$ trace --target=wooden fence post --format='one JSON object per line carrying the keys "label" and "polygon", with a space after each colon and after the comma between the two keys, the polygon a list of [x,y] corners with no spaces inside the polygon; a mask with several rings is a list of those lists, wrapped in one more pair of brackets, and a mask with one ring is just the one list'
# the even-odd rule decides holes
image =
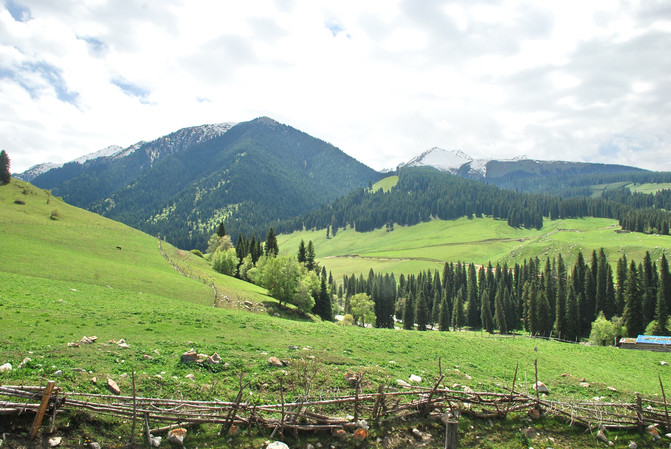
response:
{"label": "wooden fence post", "polygon": [[446,421],[445,449],[458,449],[458,421],[448,420],[450,421]]}
{"label": "wooden fence post", "polygon": [[48,381],[47,385],[44,391],[41,403],[34,420],[31,430],[30,435],[30,439],[34,439],[38,432],[48,405],[49,401],[55,385],[55,381]]}

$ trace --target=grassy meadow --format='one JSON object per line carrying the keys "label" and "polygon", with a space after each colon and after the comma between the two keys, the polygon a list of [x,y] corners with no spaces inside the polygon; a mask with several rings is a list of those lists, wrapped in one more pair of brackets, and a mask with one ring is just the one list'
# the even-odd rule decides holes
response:
{"label": "grassy meadow", "polygon": [[671,251],[671,236],[651,235],[623,232],[616,220],[595,218],[551,220],[547,219],[540,230],[509,227],[505,221],[489,218],[461,219],[453,221],[435,220],[410,227],[395,226],[393,232],[382,229],[364,233],[356,233],[353,229],[339,230],[335,235],[327,239],[325,230],[297,232],[277,237],[281,254],[296,253],[300,240],[313,241],[318,262],[333,273],[335,279],[341,279],[343,274],[362,273],[366,275],[371,267],[375,272],[401,274],[416,273],[421,270],[434,269],[441,271],[445,262],[465,262],[479,264],[506,262],[511,266],[537,256],[542,260],[561,254],[569,266],[573,264],[580,250],[588,261],[593,251],[603,247],[610,263],[614,264],[621,255],[626,254],[629,260],[642,260],[646,250],[650,252],[653,260],[660,258],[662,253]]}
{"label": "grassy meadow", "polygon": [[[504,391],[511,385],[516,363],[520,363],[516,389],[533,393],[534,360],[538,359],[539,377],[551,388],[551,397],[588,399],[595,396],[631,402],[635,391],[652,398],[660,395],[658,377],[671,386],[670,367],[660,365],[666,354],[558,343],[519,337],[499,337],[477,332],[417,332],[363,328],[280,318],[264,312],[252,313],[238,306],[240,301],[277,305],[260,287],[214,273],[204,259],[163,243],[163,249],[180,270],[206,283],[183,276],[160,254],[156,238],[69,205],[26,183],[14,181],[0,190],[0,364],[12,363],[14,370],[0,374],[0,384],[44,385],[51,378],[66,391],[107,393],[103,383],[108,377],[116,381],[125,395],[131,391],[131,372],[136,371],[138,395],[231,401],[237,392],[240,371],[250,384],[242,400],[279,401],[278,378],[285,379],[287,401],[303,394],[302,369],[308,362],[317,367],[312,394],[324,397],[352,392],[343,377],[346,372],[366,371],[364,390],[375,391],[380,383],[392,386],[414,374],[422,376],[421,386],[431,386],[437,376],[439,358],[449,386],[466,385],[476,390]],[[487,248],[504,257],[534,253],[548,238],[558,250],[563,245],[600,245],[606,235],[632,239],[609,245],[612,254],[623,246],[641,248],[656,237],[614,234],[612,221],[580,220],[548,223],[541,231],[516,230],[489,219],[426,223],[414,228],[358,235],[349,229],[326,241],[325,232],[279,236],[280,249],[297,248],[299,238],[315,240],[319,260],[332,270],[331,261],[343,261],[342,272],[352,272],[355,263],[367,272],[372,262],[385,260],[403,272],[429,265],[438,267],[454,253],[457,260],[483,262],[495,258],[487,253]],[[459,427],[468,447],[521,448],[518,429],[526,421],[493,425],[464,419]],[[257,437],[232,443],[206,429],[187,440],[187,447],[261,447]],[[117,433],[104,434],[103,421],[67,419],[67,425],[113,447]],[[200,353],[221,355],[222,363],[214,367],[181,364],[178,356],[192,348]],[[589,447],[594,437],[583,433],[574,436],[580,445],[554,443],[556,447]],[[231,297],[226,307],[214,307],[214,292],[208,284],[215,284],[220,293]],[[292,362],[286,369],[272,368],[266,363],[270,355]],[[67,344],[94,334],[98,342],[70,348]],[[570,236],[583,235],[584,243],[570,243]],[[501,436],[474,440],[494,430]],[[122,349],[113,342],[124,339],[130,347]],[[592,384],[588,389],[578,385],[582,377]],[[22,369],[16,369],[25,357],[32,359]],[[563,423],[554,434],[571,431]],[[128,421],[115,424],[126,433]],[[381,447],[373,439],[366,447]],[[476,252],[481,259],[467,258]]]}

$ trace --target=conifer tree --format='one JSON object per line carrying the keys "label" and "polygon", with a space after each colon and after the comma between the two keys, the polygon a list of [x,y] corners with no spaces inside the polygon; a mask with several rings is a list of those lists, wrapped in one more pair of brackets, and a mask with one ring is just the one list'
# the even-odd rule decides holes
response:
{"label": "conifer tree", "polygon": [[607,300],[607,262],[604,250],[605,249],[601,248],[598,255],[597,262],[597,275],[595,279],[596,283],[595,296],[595,308],[594,312],[595,316],[600,312],[604,312],[605,319],[611,319],[612,313],[609,317],[606,304]]}
{"label": "conifer tree", "polygon": [[[310,240],[307,245],[305,261],[306,267],[309,271],[313,271],[316,267],[315,260],[315,252],[313,244],[314,243]],[[369,293],[370,295],[370,292],[366,292]]]}
{"label": "conifer tree", "polygon": [[424,293],[421,291],[418,292],[416,308],[415,313],[415,318],[417,325],[417,329],[420,331],[424,331],[427,329],[428,319],[428,306],[425,297]]}
{"label": "conifer tree", "polygon": [[562,334],[562,338],[572,341],[576,340],[579,336],[579,315],[578,304],[579,302],[578,295],[572,283],[567,293],[566,304],[565,321],[566,325],[564,333]]}
{"label": "conifer tree", "polygon": [[628,267],[627,260],[624,254],[618,261],[616,270],[617,278],[617,286],[615,294],[616,315],[622,316],[624,309],[625,301],[624,297],[625,287],[625,283],[628,271]]}
{"label": "conifer tree", "polygon": [[265,246],[265,253],[266,257],[275,257],[279,254],[279,250],[275,233],[272,225],[269,229],[266,239]]}
{"label": "conifer tree", "polygon": [[493,319],[489,300],[490,294],[489,288],[481,290],[481,316],[482,328],[489,333],[493,333],[494,327]]}
{"label": "conifer tree", "polygon": [[413,330],[414,328],[415,315],[414,300],[413,302],[412,297],[409,293],[405,298],[405,302],[403,312],[403,328],[406,330]]}
{"label": "conifer tree", "polygon": [[456,329],[462,328],[465,323],[464,305],[465,297],[465,287],[461,287],[456,295],[455,300],[453,305],[452,318],[452,326]]}
{"label": "conifer tree", "polygon": [[636,264],[632,260],[629,270],[626,282],[625,297],[625,307],[623,317],[623,321],[630,337],[635,337],[641,334],[645,328],[645,324],[643,319],[642,306],[642,301],[639,288],[639,278]]}
{"label": "conifer tree", "polygon": [[657,300],[655,314],[655,319],[656,323],[654,331],[655,335],[662,336],[669,335],[670,331],[667,327],[669,298],[671,300],[671,275],[669,272],[669,267],[668,262],[664,254],[662,254],[659,271],[657,294]]}
{"label": "conifer tree", "polygon": [[644,323],[648,323],[654,319],[657,299],[656,290],[653,279],[654,275],[649,251],[646,251],[643,262],[643,271],[642,275],[643,279],[643,283],[640,287],[643,298],[642,299],[643,315]]}
{"label": "conifer tree", "polygon": [[[299,247],[297,255],[297,261],[300,263],[305,263],[307,259],[306,258],[306,249],[305,244],[303,239],[302,239],[299,245]],[[353,291],[352,294],[354,294]]]}
{"label": "conifer tree", "polygon": [[549,336],[552,330],[553,324],[551,310],[546,294],[546,289],[539,289],[537,299],[537,310],[538,334],[544,336]]}
{"label": "conifer tree", "polygon": [[217,228],[216,234],[220,237],[224,237],[226,235],[226,231],[224,223],[224,221],[221,221]]}
{"label": "conifer tree", "polygon": [[554,333],[560,338],[565,338],[565,334],[567,333],[566,312],[566,285],[567,281],[566,276],[566,270],[560,253],[557,262],[557,297],[555,307],[555,312]]}
{"label": "conifer tree", "polygon": [[330,296],[326,284],[326,279],[323,275],[321,278],[320,290],[316,304],[320,304],[317,313],[324,321],[332,321],[333,319],[332,306]]}
{"label": "conifer tree", "polygon": [[495,325],[499,330],[500,334],[508,334],[508,328],[505,314],[504,303],[503,294],[504,296],[504,290],[500,285],[497,289],[495,300]]}
{"label": "conifer tree", "polygon": [[11,179],[10,164],[10,160],[5,150],[0,150],[0,185],[8,184]]}
{"label": "conifer tree", "polygon": [[451,321],[450,305],[445,294],[443,294],[442,300],[440,305],[439,322],[440,331],[449,331],[449,328]]}
{"label": "conifer tree", "polygon": [[477,328],[481,327],[480,314],[480,305],[475,268],[474,264],[470,263],[468,270],[467,304],[466,323],[472,328]]}

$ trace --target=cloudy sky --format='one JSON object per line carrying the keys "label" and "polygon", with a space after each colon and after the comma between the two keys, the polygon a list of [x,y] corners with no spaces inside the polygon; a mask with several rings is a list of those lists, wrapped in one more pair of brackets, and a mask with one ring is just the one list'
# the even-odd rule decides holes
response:
{"label": "cloudy sky", "polygon": [[671,170],[671,5],[670,1],[564,0],[559,2],[470,0],[456,1],[418,0],[249,0],[149,0],[5,0],[0,5],[0,148],[8,152],[15,173],[41,162],[64,162],[113,144],[126,147],[140,140],[151,140],[182,127],[230,121],[247,121],[264,114],[329,142],[375,169],[390,168],[432,147],[460,149],[474,157],[508,158],[523,155],[533,158],[619,163],[659,170]]}

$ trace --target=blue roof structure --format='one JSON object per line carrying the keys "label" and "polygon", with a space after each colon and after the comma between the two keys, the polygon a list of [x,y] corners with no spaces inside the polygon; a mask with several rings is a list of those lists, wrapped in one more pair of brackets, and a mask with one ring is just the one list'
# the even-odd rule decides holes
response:
{"label": "blue roof structure", "polygon": [[671,337],[667,336],[653,336],[639,335],[636,340],[636,343],[656,344],[663,345],[671,345]]}

